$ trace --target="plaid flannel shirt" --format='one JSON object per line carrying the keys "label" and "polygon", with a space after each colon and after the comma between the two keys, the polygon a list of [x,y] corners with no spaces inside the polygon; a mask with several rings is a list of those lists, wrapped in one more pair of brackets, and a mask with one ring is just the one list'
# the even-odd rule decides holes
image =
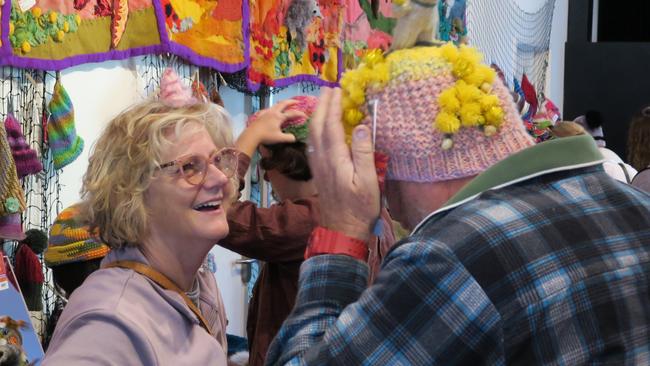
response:
{"label": "plaid flannel shirt", "polygon": [[589,136],[552,141],[538,145],[505,159],[475,179],[440,210],[424,220],[409,238],[395,246],[385,259],[377,281],[366,290],[367,268],[364,263],[342,255],[323,255],[311,258],[302,265],[296,306],[272,345],[267,360],[267,364],[406,365],[532,365],[650,365],[650,196],[607,176],[600,165],[602,160]]}

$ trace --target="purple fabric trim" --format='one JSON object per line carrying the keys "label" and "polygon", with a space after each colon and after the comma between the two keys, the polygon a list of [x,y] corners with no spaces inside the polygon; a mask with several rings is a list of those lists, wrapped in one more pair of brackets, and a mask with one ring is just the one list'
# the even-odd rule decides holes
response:
{"label": "purple fabric trim", "polygon": [[166,28],[165,17],[160,0],[152,0],[152,4],[154,8],[154,12],[156,17],[158,31],[160,40],[163,45],[169,44],[169,40],[168,35]]}
{"label": "purple fabric trim", "polygon": [[162,53],[166,51],[163,44],[133,48],[126,50],[113,50],[106,52],[90,54],[83,54],[69,57],[59,60],[40,59],[24,57],[12,54],[3,56],[0,61],[2,65],[6,65],[24,68],[29,68],[47,70],[61,70],[70,67],[86,63],[99,62],[113,60],[120,60],[142,55],[149,54]]}

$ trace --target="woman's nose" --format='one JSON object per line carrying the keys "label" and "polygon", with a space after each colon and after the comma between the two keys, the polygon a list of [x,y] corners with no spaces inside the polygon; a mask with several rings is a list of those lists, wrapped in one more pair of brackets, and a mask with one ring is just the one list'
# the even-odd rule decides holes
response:
{"label": "woman's nose", "polygon": [[228,181],[228,177],[218,168],[213,164],[209,164],[206,173],[204,184],[206,188],[216,187],[225,185]]}

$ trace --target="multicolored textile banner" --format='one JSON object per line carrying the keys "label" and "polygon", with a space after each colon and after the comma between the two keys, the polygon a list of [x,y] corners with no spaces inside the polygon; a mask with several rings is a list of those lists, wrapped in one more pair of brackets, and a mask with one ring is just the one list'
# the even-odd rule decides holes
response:
{"label": "multicolored textile banner", "polygon": [[250,23],[251,64],[248,72],[249,86],[252,91],[259,89],[260,85],[280,87],[301,81],[309,81],[321,85],[335,85],[343,71],[341,45],[341,35],[344,7],[344,0],[266,0],[264,1],[252,1]]}
{"label": "multicolored textile banner", "polygon": [[134,56],[155,53],[171,53],[183,58],[196,65],[209,67],[225,72],[239,71],[248,65],[248,28],[244,26],[248,21],[248,1],[239,0],[31,0],[5,0],[2,9],[0,36],[0,64],[18,67],[57,70],[84,63],[128,58]]}

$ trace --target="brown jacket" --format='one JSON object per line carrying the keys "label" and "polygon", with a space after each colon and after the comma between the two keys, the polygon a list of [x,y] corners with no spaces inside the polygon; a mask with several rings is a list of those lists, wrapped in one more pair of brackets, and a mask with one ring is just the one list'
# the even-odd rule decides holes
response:
{"label": "brown jacket", "polygon": [[[249,366],[260,366],[264,364],[268,347],[293,308],[298,288],[299,268],[302,263],[309,236],[314,228],[318,225],[320,214],[317,195],[307,198],[290,201],[286,200],[267,208],[260,208],[250,201],[234,203],[228,212],[229,234],[219,245],[250,258],[254,258],[264,262],[254,288],[248,311],[247,331],[250,353]],[[370,250],[369,263],[371,270],[371,279],[378,270],[381,260],[395,241],[387,212],[384,210],[384,230],[381,241],[375,240]],[[248,168],[248,162],[240,160],[240,165],[244,164]]]}

